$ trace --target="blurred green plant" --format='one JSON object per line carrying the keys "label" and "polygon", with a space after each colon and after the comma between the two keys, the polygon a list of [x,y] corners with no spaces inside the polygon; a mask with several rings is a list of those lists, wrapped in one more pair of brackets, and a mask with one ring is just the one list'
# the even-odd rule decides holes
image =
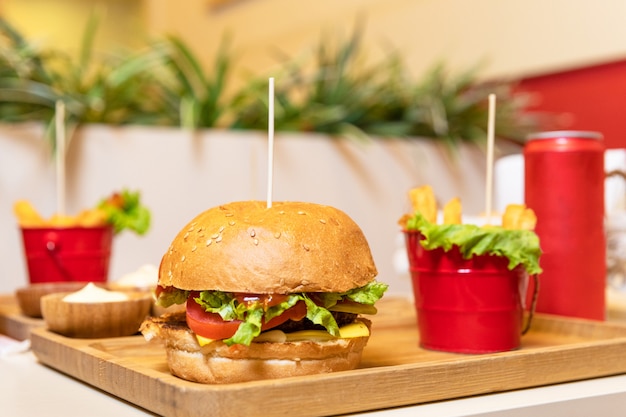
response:
{"label": "blurred green plant", "polygon": [[[346,42],[336,45],[329,39],[323,37],[313,54],[312,63],[307,58],[287,59],[283,70],[274,76],[279,81],[275,88],[275,129],[285,131],[320,132],[333,135],[365,136],[371,134],[392,136],[404,133],[398,128],[396,120],[402,109],[401,88],[402,67],[399,57],[393,54],[375,65],[368,66],[361,49],[362,33],[358,27]],[[237,129],[267,129],[268,84],[267,78],[253,80],[233,99],[233,107],[238,117],[231,127]]]}
{"label": "blurred green plant", "polygon": [[190,128],[266,129],[268,125],[268,77],[276,77],[274,123],[276,131],[318,132],[336,136],[367,137],[426,137],[453,145],[462,141],[481,142],[486,135],[489,93],[497,94],[496,136],[521,144],[528,132],[537,129],[542,120],[526,110],[527,99],[506,82],[479,83],[477,68],[452,77],[443,65],[437,65],[421,79],[412,79],[398,52],[392,51],[376,62],[368,62],[363,49],[363,27],[357,26],[345,41],[323,36],[309,55],[294,57],[282,55],[278,71],[268,75],[253,74],[239,90],[226,94],[233,66],[233,56],[230,50],[230,36],[223,39],[214,62],[208,69],[203,68],[197,55],[178,37],[168,36],[150,43],[143,50],[102,56],[94,53],[94,41],[99,19],[94,15],[89,20],[83,35],[81,51],[77,61],[59,50],[44,49],[27,40],[0,17],[0,121],[11,122],[33,120],[46,122],[53,138],[54,104],[60,99],[66,104],[68,123],[76,125],[83,123],[160,125]]}
{"label": "blurred green plant", "polygon": [[522,144],[528,134],[539,129],[539,126],[547,122],[544,116],[526,111],[529,104],[529,96],[515,91],[513,83],[501,81],[478,82],[478,66],[457,75],[450,74],[442,63],[433,67],[420,82],[416,83],[409,91],[402,118],[407,127],[405,134],[409,136],[438,138],[450,144],[461,142],[483,142],[487,136],[488,96],[493,93],[497,99],[495,123],[495,136],[501,140],[507,140]]}
{"label": "blurred green plant", "polygon": [[28,42],[12,27],[4,19],[0,18],[0,29],[2,36],[0,40],[0,98],[0,119],[9,122],[49,118],[49,111],[46,116],[46,111],[54,106],[54,98],[50,100],[50,86],[52,82],[52,78],[47,69],[45,63],[52,57],[51,53],[43,51],[35,45]]}
{"label": "blurred green plant", "polygon": [[65,104],[68,126],[84,123],[170,125],[174,122],[163,96],[164,92],[158,80],[159,69],[163,64],[168,53],[167,49],[158,44],[137,53],[123,53],[96,58],[93,47],[98,21],[97,16],[92,16],[88,22],[82,40],[81,50],[77,60],[59,50],[45,50],[29,42],[4,20],[0,19],[1,38],[0,49],[0,120],[14,122],[35,120],[48,123],[49,138],[54,139],[54,115],[56,103],[61,100]]}
{"label": "blurred green plant", "polygon": [[[442,64],[435,65],[421,80],[411,80],[399,53],[392,52],[378,62],[368,65],[362,50],[362,32],[357,28],[349,39],[334,48],[331,40],[321,39],[312,63],[305,59],[287,59],[285,68],[275,76],[281,81],[275,89],[275,130],[320,132],[337,135],[391,137],[418,137],[444,141],[449,144],[484,141],[487,135],[488,97],[492,92],[499,99],[496,108],[496,134],[499,139],[523,144],[527,134],[538,129],[539,125],[546,122],[544,116],[526,112],[529,101],[527,96],[515,91],[512,83],[504,81],[478,82],[478,66],[458,75],[450,74]],[[238,117],[232,128],[249,129],[267,129],[267,78],[254,80],[232,101]]]}
{"label": "blurred green plant", "polygon": [[162,44],[168,47],[168,53],[165,60],[165,65],[170,72],[174,79],[167,82],[163,77],[162,79],[168,102],[173,103],[178,110],[178,124],[182,127],[193,129],[215,127],[219,125],[221,117],[228,111],[229,104],[225,102],[225,90],[231,64],[228,39],[222,41],[211,72],[206,71],[194,54],[180,38],[173,36],[167,36]]}

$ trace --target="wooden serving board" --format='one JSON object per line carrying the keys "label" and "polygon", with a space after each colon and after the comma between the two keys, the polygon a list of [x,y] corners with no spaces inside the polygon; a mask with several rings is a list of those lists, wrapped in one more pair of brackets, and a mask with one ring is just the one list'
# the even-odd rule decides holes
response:
{"label": "wooden serving board", "polygon": [[418,334],[411,300],[390,298],[381,301],[378,315],[374,316],[372,333],[359,369],[329,374],[223,385],[205,385],[182,380],[171,375],[166,364],[164,350],[157,344],[145,342],[142,336],[106,339],[71,339],[50,332],[43,328],[34,329],[31,334],[32,348],[40,362],[159,415],[178,417],[204,415],[257,415],[259,404],[268,404],[267,399],[271,398],[270,407],[263,407],[264,416],[293,415],[334,415],[443,400],[604,376],[626,373],[626,325],[537,315],[530,332],[523,337],[522,347],[516,351],[482,355],[467,355],[428,351],[418,347]]}
{"label": "wooden serving board", "polygon": [[46,326],[43,319],[38,319],[25,316],[21,311],[18,303],[16,299],[13,295],[0,295],[0,333],[4,334],[16,340],[25,340],[29,338],[31,330],[34,328]]}

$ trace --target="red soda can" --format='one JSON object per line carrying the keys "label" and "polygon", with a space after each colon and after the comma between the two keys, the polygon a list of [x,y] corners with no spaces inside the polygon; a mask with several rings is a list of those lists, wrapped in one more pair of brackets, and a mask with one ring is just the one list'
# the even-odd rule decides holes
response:
{"label": "red soda can", "polygon": [[536,306],[536,312],[600,320],[605,320],[606,252],[604,221],[604,155],[605,147],[602,134],[596,132],[580,131],[553,131],[533,134],[529,136],[524,149],[524,180],[525,204],[536,212],[537,218],[536,232],[543,252],[539,262],[544,272],[539,276],[540,288]]}

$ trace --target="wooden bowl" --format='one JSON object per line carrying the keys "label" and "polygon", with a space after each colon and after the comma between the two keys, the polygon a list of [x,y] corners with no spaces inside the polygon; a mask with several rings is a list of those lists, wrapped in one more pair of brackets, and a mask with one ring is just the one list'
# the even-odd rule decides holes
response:
{"label": "wooden bowl", "polygon": [[85,338],[105,338],[127,336],[137,333],[140,326],[144,319],[149,315],[153,302],[151,295],[144,292],[128,292],[128,300],[120,301],[90,303],[86,302],[67,302],[62,299],[70,293],[60,293],[47,295],[41,298],[42,314],[49,330],[68,337]]}
{"label": "wooden bowl", "polygon": [[42,283],[32,284],[28,286],[17,289],[15,293],[19,306],[23,314],[32,318],[42,318],[42,315],[40,303],[41,298],[45,295],[56,293],[77,291],[87,284],[83,282],[57,282],[53,283]]}

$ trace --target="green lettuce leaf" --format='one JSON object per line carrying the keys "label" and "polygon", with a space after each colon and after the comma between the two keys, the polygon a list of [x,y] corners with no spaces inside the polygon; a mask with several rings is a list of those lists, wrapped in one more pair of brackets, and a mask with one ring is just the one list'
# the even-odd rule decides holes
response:
{"label": "green lettuce leaf", "polygon": [[[307,313],[306,317],[314,323],[322,326],[333,336],[339,336],[339,328],[329,308],[346,299],[358,303],[372,305],[382,297],[388,286],[384,284],[373,281],[362,287],[351,290],[344,293],[315,293],[315,300],[321,300],[322,306],[318,305],[305,293],[299,293],[291,294],[280,304],[266,308],[259,304],[238,303],[234,293],[215,291],[202,291],[194,300],[202,306],[205,311],[218,314],[225,320],[239,320],[243,322],[232,337],[223,341],[228,345],[238,344],[249,345],[253,339],[260,334],[263,321],[268,321],[294,306],[300,301],[304,301],[307,308]],[[172,289],[160,293],[158,302],[161,306],[166,300],[170,302],[174,300],[181,301],[177,304],[185,302],[188,291]]]}
{"label": "green lettuce leaf", "polygon": [[300,295],[296,294],[293,294],[289,296],[287,300],[277,305],[268,308],[265,314],[265,320],[268,321],[276,317],[280,316],[283,312],[292,307],[296,305],[301,299]]}
{"label": "green lettuce leaf", "polygon": [[149,230],[151,223],[151,214],[148,208],[142,205],[139,192],[132,192],[128,190],[123,190],[119,193],[115,193],[111,196],[99,202],[98,207],[106,213],[107,217],[107,222],[112,225],[116,234],[126,229],[133,231],[139,235],[143,235]]}
{"label": "green lettuce leaf", "polygon": [[223,320],[229,321],[232,320],[243,320],[247,311],[239,306],[235,299],[233,298],[231,293],[227,293],[218,291],[202,291],[197,298],[193,299],[203,307],[205,311],[219,314]]}
{"label": "green lettuce leaf", "polygon": [[385,292],[388,288],[388,285],[376,281],[372,281],[362,287],[351,290],[345,293],[345,297],[352,301],[362,304],[370,305],[374,305],[378,300],[382,298]]}
{"label": "green lettuce leaf", "polygon": [[[372,307],[378,300],[382,298],[385,292],[388,288],[388,285],[377,281],[372,281],[364,286],[341,293],[315,293],[315,298],[317,302],[322,304],[323,307],[331,311],[337,311],[354,312],[359,311],[363,314],[375,314],[376,309]],[[363,306],[365,308],[351,307],[355,304],[348,308],[337,306],[343,300],[348,300]]]}
{"label": "green lettuce leaf", "polygon": [[155,303],[159,306],[166,308],[176,304],[184,304],[187,300],[189,293],[188,291],[173,288],[160,292]]}
{"label": "green lettuce leaf", "polygon": [[264,312],[262,308],[255,308],[248,310],[244,321],[238,328],[235,334],[231,338],[223,340],[227,345],[240,344],[248,346],[256,336],[257,336],[261,333],[261,329]]}
{"label": "green lettuce leaf", "polygon": [[315,324],[323,326],[331,335],[335,336],[339,336],[339,328],[331,312],[326,308],[319,306],[312,301],[309,297],[302,294],[304,300],[307,307],[307,313],[306,318]]}
{"label": "green lettuce leaf", "polygon": [[535,232],[528,230],[508,230],[498,226],[482,227],[470,224],[450,225],[433,224],[426,220],[418,211],[406,223],[406,230],[419,231],[424,238],[419,242],[427,250],[442,248],[446,251],[450,250],[453,246],[457,246],[465,259],[468,259],[475,255],[492,255],[506,257],[509,262],[507,267],[511,270],[519,265],[523,265],[527,272],[532,275],[542,273],[539,263],[539,259],[542,253],[538,236]]}

